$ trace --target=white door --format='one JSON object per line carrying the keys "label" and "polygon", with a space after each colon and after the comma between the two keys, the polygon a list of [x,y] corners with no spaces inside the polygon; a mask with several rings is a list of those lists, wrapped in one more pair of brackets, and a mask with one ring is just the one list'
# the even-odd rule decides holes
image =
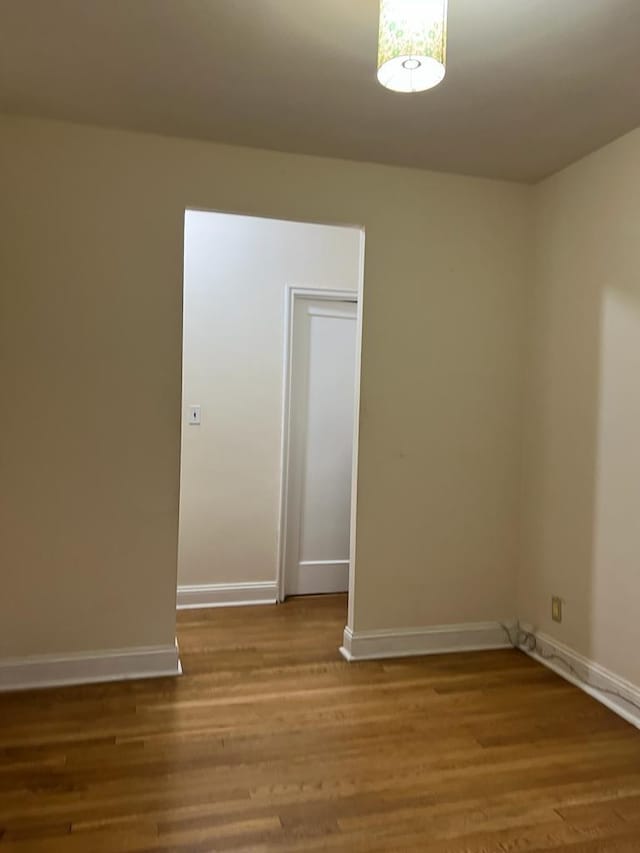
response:
{"label": "white door", "polygon": [[330,301],[311,298],[296,298],[294,307],[292,345],[289,464],[287,503],[285,595],[339,592],[348,590],[352,464],[355,397],[356,323],[356,302]]}

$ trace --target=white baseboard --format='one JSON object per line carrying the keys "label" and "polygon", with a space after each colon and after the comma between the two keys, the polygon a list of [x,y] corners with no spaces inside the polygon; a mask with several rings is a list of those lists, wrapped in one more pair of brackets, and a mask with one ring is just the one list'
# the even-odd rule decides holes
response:
{"label": "white baseboard", "polygon": [[182,671],[177,644],[153,647],[141,647],[64,655],[48,655],[0,660],[0,692],[47,687],[180,675]]}
{"label": "white baseboard", "polygon": [[382,630],[366,632],[353,632],[347,627],[344,632],[344,641],[340,651],[347,661],[372,660],[376,659],[508,648],[512,646],[499,622],[488,622],[399,630]]}
{"label": "white baseboard", "polygon": [[298,565],[297,570],[290,573],[291,576],[287,579],[286,590],[287,595],[305,595],[328,594],[348,591],[349,581],[349,569],[350,561],[347,559],[334,561],[301,561]]}
{"label": "white baseboard", "polygon": [[177,609],[185,609],[208,608],[216,607],[273,604],[277,602],[278,597],[277,582],[253,582],[229,584],[189,585],[178,586],[177,595]]}
{"label": "white baseboard", "polygon": [[[538,632],[526,623],[520,623],[521,630],[532,635],[537,641],[538,651],[532,651],[523,643],[520,648],[536,661],[544,665],[594,698],[636,727],[640,728],[640,688],[580,654],[546,634]],[[561,659],[547,660],[547,655],[554,655]]]}

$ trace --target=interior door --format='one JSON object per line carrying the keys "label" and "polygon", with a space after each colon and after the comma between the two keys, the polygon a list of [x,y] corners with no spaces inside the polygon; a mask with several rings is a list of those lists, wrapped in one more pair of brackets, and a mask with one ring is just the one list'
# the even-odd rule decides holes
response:
{"label": "interior door", "polygon": [[339,592],[348,590],[352,464],[355,399],[356,321],[356,302],[297,298],[294,306],[292,342],[289,473],[288,477],[285,579],[285,595]]}

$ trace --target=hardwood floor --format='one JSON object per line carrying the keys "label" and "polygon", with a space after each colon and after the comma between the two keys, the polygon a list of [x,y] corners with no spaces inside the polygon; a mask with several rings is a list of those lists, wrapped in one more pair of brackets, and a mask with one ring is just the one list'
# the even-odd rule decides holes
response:
{"label": "hardwood floor", "polygon": [[182,678],[59,689],[0,696],[0,853],[136,851],[419,851],[423,853],[508,853],[512,851],[640,851],[640,733],[575,688],[514,650],[355,664],[343,662],[337,652],[347,609],[344,597],[296,600],[281,606],[180,612],[178,619],[180,648],[185,674]]}

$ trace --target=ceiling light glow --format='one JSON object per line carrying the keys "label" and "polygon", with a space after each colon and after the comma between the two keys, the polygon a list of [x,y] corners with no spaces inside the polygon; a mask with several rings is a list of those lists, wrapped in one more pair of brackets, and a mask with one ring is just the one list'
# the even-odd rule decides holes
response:
{"label": "ceiling light glow", "polygon": [[444,79],[445,73],[447,29],[447,0],[380,0],[380,18],[378,60],[378,80],[385,87],[393,91],[406,93],[424,91],[434,87]]}

